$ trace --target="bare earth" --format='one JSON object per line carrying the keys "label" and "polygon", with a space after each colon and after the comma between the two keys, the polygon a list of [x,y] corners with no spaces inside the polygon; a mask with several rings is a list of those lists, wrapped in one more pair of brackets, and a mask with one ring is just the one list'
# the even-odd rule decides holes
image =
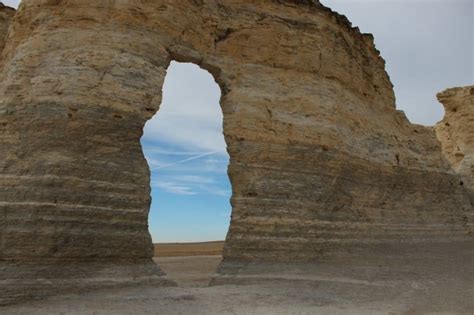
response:
{"label": "bare earth", "polygon": [[215,255],[219,256],[223,254],[222,253],[224,245],[224,241],[215,241],[211,242],[191,243],[168,243],[154,244],[156,257],[168,257],[191,256],[198,256]]}
{"label": "bare earth", "polygon": [[[474,242],[468,241],[441,244],[398,245],[391,247],[373,248],[368,251],[352,252],[350,258],[342,255],[323,259],[312,264],[312,269],[303,264],[291,264],[283,274],[278,272],[286,265],[270,264],[246,264],[244,272],[231,264],[223,267],[236,270],[235,280],[251,285],[231,285],[207,286],[221,260],[221,256],[196,256],[203,247],[200,243],[191,251],[194,256],[158,257],[154,259],[170,277],[178,283],[179,287],[139,287],[103,290],[82,294],[70,294],[51,298],[47,300],[0,308],[0,314],[194,314],[385,314],[389,315],[448,314],[474,314]],[[172,251],[181,251],[176,244]]]}
{"label": "bare earth", "polygon": [[222,256],[218,255],[216,256],[196,256],[166,257],[156,258],[154,259],[165,273],[181,287],[207,287],[211,279],[211,277],[215,272],[222,259]]}

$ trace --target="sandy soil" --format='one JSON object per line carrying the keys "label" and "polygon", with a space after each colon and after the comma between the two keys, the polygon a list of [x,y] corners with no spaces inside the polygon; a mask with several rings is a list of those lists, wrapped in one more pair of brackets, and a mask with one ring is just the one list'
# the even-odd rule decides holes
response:
{"label": "sandy soil", "polygon": [[181,287],[204,287],[208,286],[211,280],[211,276],[213,275],[222,259],[222,256],[191,256],[187,257],[157,257],[154,259],[165,273]]}
{"label": "sandy soil", "polygon": [[251,285],[234,285],[206,286],[220,261],[220,256],[161,257],[155,259],[169,276],[178,283],[180,287],[138,287],[96,291],[84,294],[72,294],[54,297],[47,300],[0,308],[0,314],[185,314],[345,314],[385,314],[389,315],[456,314],[474,314],[474,241],[460,243],[405,245],[394,247],[373,248],[368,251],[352,252],[350,256],[342,256],[326,258],[312,264],[310,270],[303,264],[286,265],[286,274],[278,273],[283,266],[258,264],[241,266],[227,266],[235,271],[235,279]]}

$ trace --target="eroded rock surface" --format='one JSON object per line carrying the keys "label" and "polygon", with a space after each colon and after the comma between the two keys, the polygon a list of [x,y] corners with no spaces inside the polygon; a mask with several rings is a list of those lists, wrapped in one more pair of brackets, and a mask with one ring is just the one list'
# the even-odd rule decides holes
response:
{"label": "eroded rock surface", "polygon": [[471,198],[471,202],[474,206],[474,86],[469,86],[465,87],[449,89],[443,92],[438,94],[439,101],[444,105],[446,114],[444,119],[436,125],[436,131],[438,138],[442,144],[443,152],[453,167],[462,177],[462,184],[466,186],[470,192]]}
{"label": "eroded rock surface", "polygon": [[[316,1],[251,0],[63,1],[24,0],[14,19],[5,48],[0,90],[0,238],[0,284],[9,284],[9,295],[1,294],[0,300],[46,291],[47,284],[69,290],[67,271],[91,261],[122,268],[133,279],[143,279],[151,270],[133,269],[133,263],[147,265],[153,254],[147,223],[150,200],[149,170],[139,144],[144,125],[159,109],[163,82],[170,60],[194,62],[212,73],[222,90],[221,104],[224,115],[224,131],[230,157],[229,175],[233,189],[233,214],[224,254],[224,261],[311,261],[325,254],[367,244],[393,242],[448,241],[466,237],[468,229],[464,215],[471,210],[469,196],[459,177],[445,158],[432,129],[410,124],[402,112],[396,110],[393,88],[371,35],[362,34],[343,17],[322,6]],[[91,269],[74,278],[73,286],[100,285],[102,269],[91,263]],[[39,285],[37,278],[50,280]]]}
{"label": "eroded rock surface", "polygon": [[10,25],[12,19],[15,14],[16,11],[14,9],[4,5],[4,4],[0,2],[0,52],[2,51],[5,44],[6,37],[8,29]]}

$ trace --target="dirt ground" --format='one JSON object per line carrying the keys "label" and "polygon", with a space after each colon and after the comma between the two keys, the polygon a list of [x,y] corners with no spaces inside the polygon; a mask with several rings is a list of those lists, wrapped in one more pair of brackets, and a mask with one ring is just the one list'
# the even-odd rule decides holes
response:
{"label": "dirt ground", "polygon": [[211,280],[211,277],[215,272],[222,259],[222,256],[191,256],[187,257],[172,257],[156,258],[154,259],[165,273],[181,287],[207,287]]}
{"label": "dirt ground", "polygon": [[184,314],[359,314],[415,315],[430,314],[474,314],[474,241],[456,243],[436,244],[404,245],[397,247],[386,246],[359,252],[351,252],[349,256],[336,256],[323,259],[308,266],[304,264],[280,265],[249,264],[245,265],[224,265],[234,283],[242,282],[248,285],[225,284],[211,287],[207,286],[221,260],[221,256],[202,256],[158,257],[154,259],[168,275],[178,283],[179,287],[152,287],[146,286],[89,292],[85,294],[71,294],[53,297],[47,300],[0,308],[0,314]]}
{"label": "dirt ground", "polygon": [[204,256],[215,255],[217,256],[222,255],[224,245],[224,241],[216,241],[212,242],[190,243],[162,243],[154,245],[155,253],[155,257],[168,257],[191,256]]}

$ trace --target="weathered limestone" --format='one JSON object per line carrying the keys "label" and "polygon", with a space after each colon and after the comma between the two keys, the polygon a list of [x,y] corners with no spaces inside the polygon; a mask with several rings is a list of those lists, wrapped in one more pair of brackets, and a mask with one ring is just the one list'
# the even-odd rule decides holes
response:
{"label": "weathered limestone", "polygon": [[16,11],[12,8],[5,6],[0,1],[0,51],[2,51],[5,44],[6,37],[8,29],[11,23],[11,20],[15,14]]}
{"label": "weathered limestone", "polygon": [[474,204],[474,86],[450,89],[438,94],[438,99],[444,105],[446,114],[444,120],[440,122],[436,125],[436,131],[438,138],[442,144],[442,150],[456,172],[460,174],[462,178],[462,184],[466,186],[470,192],[471,198],[471,204]]}
{"label": "weathered limestone", "polygon": [[[410,124],[402,112],[396,110],[392,86],[371,35],[362,34],[344,18],[314,1],[280,0],[162,0],[60,1],[24,0],[14,19],[3,54],[0,94],[0,302],[46,293],[49,287],[65,289],[138,282],[157,272],[151,264],[152,248],[147,223],[150,200],[149,170],[140,147],[143,126],[159,108],[166,69],[171,60],[194,62],[211,72],[222,89],[221,103],[224,116],[224,131],[230,157],[229,174],[233,189],[233,214],[224,254],[225,261],[312,261],[324,254],[350,247],[391,242],[448,241],[466,237],[470,229],[464,215],[472,210],[468,192],[444,156],[432,129]],[[116,278],[102,275],[108,269],[119,270]],[[76,265],[84,268],[80,275],[72,273]]]}

